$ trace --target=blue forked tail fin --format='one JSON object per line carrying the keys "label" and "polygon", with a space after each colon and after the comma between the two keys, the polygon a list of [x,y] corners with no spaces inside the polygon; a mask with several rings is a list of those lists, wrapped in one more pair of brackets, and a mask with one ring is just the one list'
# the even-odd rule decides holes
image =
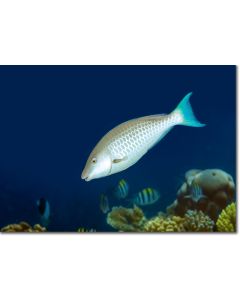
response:
{"label": "blue forked tail fin", "polygon": [[190,103],[189,100],[192,94],[192,92],[190,93],[188,93],[181,101],[173,112],[173,113],[177,115],[179,122],[178,124],[181,125],[196,127],[202,127],[206,125],[201,123],[196,119],[196,118],[194,114]]}

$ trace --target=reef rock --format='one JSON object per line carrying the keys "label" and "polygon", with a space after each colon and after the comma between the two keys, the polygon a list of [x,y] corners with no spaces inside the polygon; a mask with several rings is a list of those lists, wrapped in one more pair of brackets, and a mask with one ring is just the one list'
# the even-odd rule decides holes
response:
{"label": "reef rock", "polygon": [[186,213],[187,210],[200,210],[209,216],[212,220],[216,221],[220,212],[231,202],[233,201],[235,192],[235,185],[232,176],[222,170],[218,169],[211,169],[201,170],[195,169],[193,170],[189,170],[185,175],[185,181],[177,193],[177,200],[172,208],[175,214],[182,216]]}

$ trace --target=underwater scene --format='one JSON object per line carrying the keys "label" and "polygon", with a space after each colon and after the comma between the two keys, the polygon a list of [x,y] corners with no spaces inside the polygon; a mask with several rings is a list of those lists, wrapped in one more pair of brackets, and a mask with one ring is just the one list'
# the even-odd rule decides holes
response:
{"label": "underwater scene", "polygon": [[70,232],[77,233],[118,232],[185,232],[236,232],[236,66],[0,66],[0,129],[1,133],[0,168],[0,228],[2,233],[15,232]]}

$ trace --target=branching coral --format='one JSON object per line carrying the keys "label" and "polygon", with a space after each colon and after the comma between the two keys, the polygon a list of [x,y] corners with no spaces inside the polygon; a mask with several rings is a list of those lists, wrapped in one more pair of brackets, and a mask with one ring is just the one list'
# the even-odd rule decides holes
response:
{"label": "branching coral", "polygon": [[153,218],[146,222],[144,226],[143,231],[150,232],[181,232],[185,231],[183,224],[185,219],[178,216],[165,217],[161,215],[158,216]]}
{"label": "branching coral", "polygon": [[184,216],[184,220],[183,225],[185,229],[185,231],[190,232],[209,232],[213,231],[214,226],[214,222],[206,215],[201,211],[196,211],[188,210]]}
{"label": "branching coral", "polygon": [[43,227],[39,224],[35,224],[32,228],[28,223],[24,222],[20,222],[19,224],[11,224],[6,226],[1,229],[1,232],[46,232],[46,228]]}
{"label": "branching coral", "polygon": [[236,204],[233,202],[224,209],[222,211],[218,218],[217,223],[216,221],[217,229],[220,232],[235,232],[236,230]]}
{"label": "branching coral", "polygon": [[132,208],[127,208],[120,206],[118,207],[113,207],[111,211],[111,212],[108,213],[107,218],[107,223],[114,228],[120,231],[127,232],[137,232],[142,231],[142,229],[143,225],[146,220],[143,212],[139,207],[135,206]]}

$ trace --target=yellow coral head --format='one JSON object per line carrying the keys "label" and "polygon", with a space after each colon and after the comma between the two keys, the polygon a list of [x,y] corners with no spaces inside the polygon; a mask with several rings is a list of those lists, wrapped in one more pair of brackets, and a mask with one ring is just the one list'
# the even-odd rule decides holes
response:
{"label": "yellow coral head", "polygon": [[216,223],[217,227],[217,230],[220,232],[236,232],[236,205],[234,202],[230,204],[224,209],[223,209]]}

